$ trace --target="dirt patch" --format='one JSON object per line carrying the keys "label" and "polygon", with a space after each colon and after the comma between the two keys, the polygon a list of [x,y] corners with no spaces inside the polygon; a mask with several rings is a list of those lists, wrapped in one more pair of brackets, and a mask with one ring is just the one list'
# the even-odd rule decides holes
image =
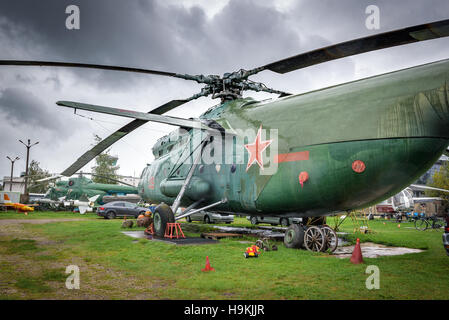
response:
{"label": "dirt patch", "polygon": [[89,219],[66,218],[65,218],[54,218],[50,219],[0,219],[0,225],[11,224],[29,223],[32,224],[42,224],[58,222],[80,221],[88,221]]}
{"label": "dirt patch", "polygon": [[[72,253],[72,247],[60,241],[54,241],[26,228],[23,223],[43,223],[71,221],[76,219],[62,219],[20,220],[14,218],[12,222],[3,223],[0,240],[3,244],[0,248],[0,298],[30,299],[159,299],[165,297],[160,297],[156,291],[162,292],[170,283],[142,275],[132,275],[127,272],[96,263],[92,263],[89,259]],[[66,288],[65,282],[69,274],[64,273],[68,265],[75,265],[79,267],[80,273],[80,290],[70,290]]]}

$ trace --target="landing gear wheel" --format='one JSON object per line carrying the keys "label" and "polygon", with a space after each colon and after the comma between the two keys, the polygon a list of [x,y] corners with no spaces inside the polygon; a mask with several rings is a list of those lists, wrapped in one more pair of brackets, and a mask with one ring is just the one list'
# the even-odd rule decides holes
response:
{"label": "landing gear wheel", "polygon": [[284,240],[284,245],[288,248],[301,248],[304,242],[304,230],[302,226],[292,223],[287,229],[285,233]]}
{"label": "landing gear wheel", "polygon": [[170,207],[163,203],[156,207],[153,216],[153,224],[155,236],[164,237],[165,232],[167,223],[174,223],[175,221],[174,215]]}
{"label": "landing gear wheel", "polygon": [[323,252],[332,253],[337,249],[338,245],[338,237],[336,233],[333,229],[326,225],[321,227],[321,231],[323,232],[325,239],[325,244]]}
{"label": "landing gear wheel", "polygon": [[323,233],[319,227],[315,226],[310,226],[305,230],[304,237],[304,244],[306,248],[310,251],[316,252],[320,252],[324,250],[325,246],[325,237]]}

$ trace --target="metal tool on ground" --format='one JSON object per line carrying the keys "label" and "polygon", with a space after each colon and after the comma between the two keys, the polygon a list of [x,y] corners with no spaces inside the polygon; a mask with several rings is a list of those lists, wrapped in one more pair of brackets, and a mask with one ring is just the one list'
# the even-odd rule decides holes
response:
{"label": "metal tool on ground", "polygon": [[266,237],[256,241],[255,245],[261,249],[265,251],[277,251],[278,249],[276,245],[271,243],[270,238]]}

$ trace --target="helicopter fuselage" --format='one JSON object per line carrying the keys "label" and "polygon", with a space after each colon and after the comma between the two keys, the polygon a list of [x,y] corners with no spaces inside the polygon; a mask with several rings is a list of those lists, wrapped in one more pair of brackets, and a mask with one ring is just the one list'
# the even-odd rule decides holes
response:
{"label": "helicopter fuselage", "polygon": [[58,181],[55,186],[50,188],[45,197],[57,201],[63,196],[65,200],[75,200],[86,199],[98,195],[98,197],[95,202],[97,204],[103,204],[102,200],[104,195],[127,194],[137,194],[137,189],[132,187],[119,185],[99,183],[95,183],[91,180],[84,177],[79,177],[75,178],[71,178],[67,181]]}
{"label": "helicopter fuselage", "polygon": [[[412,183],[430,167],[447,147],[449,142],[449,60],[436,62],[301,94],[289,96],[272,101],[256,101],[250,98],[228,101],[208,110],[199,119],[216,121],[229,134],[217,135],[202,151],[209,156],[198,163],[181,202],[184,207],[203,198],[201,206],[225,199],[227,200],[213,209],[218,212],[257,215],[313,217],[370,206],[396,194]],[[156,160],[142,171],[139,193],[146,201],[172,204],[194,161],[193,152],[199,145],[204,132],[192,130],[183,132],[177,131],[159,140],[153,149]]]}

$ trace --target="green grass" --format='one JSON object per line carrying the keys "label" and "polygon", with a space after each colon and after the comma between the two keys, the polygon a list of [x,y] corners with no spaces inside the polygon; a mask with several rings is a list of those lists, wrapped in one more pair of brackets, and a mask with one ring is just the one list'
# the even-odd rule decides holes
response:
{"label": "green grass", "polygon": [[[352,234],[353,228],[352,222],[348,220],[341,226],[341,230],[350,233],[345,237],[352,243],[358,238],[363,242],[368,241],[391,245],[425,249],[423,253],[366,259],[363,265],[353,265],[346,259],[339,259],[325,254],[285,248],[282,243],[277,243],[279,251],[264,252],[259,258],[244,259],[243,253],[249,244],[241,241],[255,242],[256,238],[222,239],[219,244],[188,246],[180,246],[143,239],[136,240],[121,233],[121,220],[90,219],[86,221],[79,221],[33,225],[29,224],[23,225],[26,231],[42,236],[62,245],[46,248],[49,257],[55,256],[66,265],[80,263],[81,290],[85,284],[88,295],[106,291],[109,299],[123,299],[123,291],[133,295],[148,294],[154,299],[397,299],[448,299],[449,259],[442,246],[441,231],[431,230],[423,232],[413,229],[411,223],[403,223],[399,229],[397,223],[380,221],[369,222],[374,234]],[[63,269],[49,269],[29,283],[20,284],[28,292],[33,292],[33,286],[47,285],[48,281],[62,281],[66,276]],[[27,258],[33,262],[45,263],[33,248],[37,244],[14,242],[3,241],[1,246],[7,246],[9,254],[16,248],[21,248],[18,252],[30,252]],[[365,283],[368,276],[365,272],[367,266],[372,264],[379,267],[381,288],[377,290],[366,290]],[[199,223],[183,224],[183,229],[191,236],[210,230],[210,226]],[[234,226],[251,226],[246,218],[236,218]],[[201,272],[205,265],[207,255],[215,272]],[[107,270],[102,274],[101,282],[92,270],[93,266]],[[143,287],[128,284],[127,279],[133,279]]]}
{"label": "green grass", "polygon": [[76,213],[68,211],[37,211],[31,212],[26,215],[26,214],[8,210],[10,211],[0,211],[0,220],[3,219],[38,219],[67,218],[74,218],[81,219],[79,218],[101,219],[94,213],[89,212],[83,215]]}
{"label": "green grass", "polygon": [[36,242],[35,240],[27,239],[12,239],[14,240],[4,241],[0,241],[0,246],[2,246],[6,249],[6,253],[11,254],[26,254],[30,252],[31,251],[39,251],[40,249],[36,246]]}
{"label": "green grass", "polygon": [[16,281],[15,285],[17,288],[32,292],[33,293],[43,293],[51,291],[51,288],[44,283],[45,282],[40,279],[20,278]]}

